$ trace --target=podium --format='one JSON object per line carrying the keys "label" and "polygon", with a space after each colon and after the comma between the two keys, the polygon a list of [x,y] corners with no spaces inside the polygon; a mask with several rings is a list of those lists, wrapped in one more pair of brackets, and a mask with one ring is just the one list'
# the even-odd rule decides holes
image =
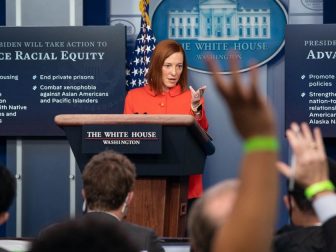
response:
{"label": "podium", "polygon": [[94,154],[109,149],[124,153],[136,166],[137,178],[134,191],[134,197],[127,216],[127,220],[133,223],[153,228],[159,236],[168,237],[183,237],[185,234],[187,218],[187,207],[188,175],[203,173],[206,156],[215,153],[215,148],[206,132],[202,129],[192,115],[164,115],[116,114],[64,114],[55,116],[55,123],[64,130],[75,157],[80,170],[83,171],[85,165]]}

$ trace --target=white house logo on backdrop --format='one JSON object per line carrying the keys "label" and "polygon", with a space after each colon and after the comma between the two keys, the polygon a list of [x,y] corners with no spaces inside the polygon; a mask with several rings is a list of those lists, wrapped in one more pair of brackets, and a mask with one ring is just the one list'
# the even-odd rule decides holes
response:
{"label": "white house logo on backdrop", "polygon": [[278,1],[272,0],[193,0],[187,1],[163,0],[158,6],[154,12],[152,20],[154,33],[159,41],[167,38],[179,41],[183,46],[186,52],[189,68],[196,71],[203,72],[208,72],[204,63],[204,57],[212,57],[218,60],[223,73],[229,73],[228,64],[228,52],[233,49],[237,51],[237,57],[239,57],[241,62],[241,71],[245,71],[249,69],[249,64],[251,59],[257,62],[256,65],[262,65],[271,59],[280,51],[284,44],[285,26],[287,22],[287,14],[283,7]]}
{"label": "white house logo on backdrop", "polygon": [[206,1],[199,4],[199,11],[196,7],[189,11],[169,11],[168,20],[168,37],[172,39],[222,40],[260,39],[270,39],[270,9],[237,9],[237,3],[230,1],[217,1],[216,5],[212,5],[211,1]]}
{"label": "white house logo on backdrop", "polygon": [[307,8],[311,10],[323,10],[323,0],[301,0],[301,3]]}

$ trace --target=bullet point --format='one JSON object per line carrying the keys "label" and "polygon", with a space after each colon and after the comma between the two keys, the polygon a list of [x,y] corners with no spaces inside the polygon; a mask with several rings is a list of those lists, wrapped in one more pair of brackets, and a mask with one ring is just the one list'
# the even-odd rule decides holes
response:
{"label": "bullet point", "polygon": [[301,94],[302,99],[305,95],[306,95],[303,91]]}
{"label": "bullet point", "polygon": [[306,76],[305,75],[301,75],[301,78],[302,80],[305,79]]}
{"label": "bullet point", "polygon": [[37,89],[37,86],[33,86],[32,89],[35,90]]}
{"label": "bullet point", "polygon": [[32,78],[34,80],[38,77],[35,75],[33,75]]}

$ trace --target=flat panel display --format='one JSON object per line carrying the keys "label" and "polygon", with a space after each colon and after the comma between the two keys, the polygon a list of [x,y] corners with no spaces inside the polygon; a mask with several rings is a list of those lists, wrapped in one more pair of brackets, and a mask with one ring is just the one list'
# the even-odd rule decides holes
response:
{"label": "flat panel display", "polygon": [[335,36],[336,30],[336,25],[332,24],[324,24],[322,25],[288,25],[286,32],[286,46],[285,53],[286,57],[285,70],[285,125],[287,129],[291,122],[307,122],[312,127],[320,127],[324,137],[336,137],[336,70],[335,66],[336,58],[336,40]]}
{"label": "flat panel display", "polygon": [[54,122],[54,116],[58,114],[97,114],[122,113],[125,94],[125,49],[126,43],[125,26],[114,26],[61,27],[0,27],[0,136],[64,136],[63,132]]}

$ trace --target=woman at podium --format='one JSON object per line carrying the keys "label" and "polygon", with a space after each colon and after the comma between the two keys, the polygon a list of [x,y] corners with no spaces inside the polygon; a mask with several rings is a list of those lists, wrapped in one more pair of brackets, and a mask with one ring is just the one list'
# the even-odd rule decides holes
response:
{"label": "woman at podium", "polygon": [[[186,58],[184,50],[180,44],[173,40],[162,40],[156,47],[152,55],[148,71],[146,78],[148,83],[142,87],[130,90],[126,96],[124,108],[124,114],[188,114],[193,115],[199,124],[204,130],[208,130],[208,123],[204,108],[204,100],[203,96],[206,86],[203,86],[196,90],[189,86],[187,79],[188,75]],[[188,199],[199,198],[202,192],[202,174],[190,175],[189,180]]]}

